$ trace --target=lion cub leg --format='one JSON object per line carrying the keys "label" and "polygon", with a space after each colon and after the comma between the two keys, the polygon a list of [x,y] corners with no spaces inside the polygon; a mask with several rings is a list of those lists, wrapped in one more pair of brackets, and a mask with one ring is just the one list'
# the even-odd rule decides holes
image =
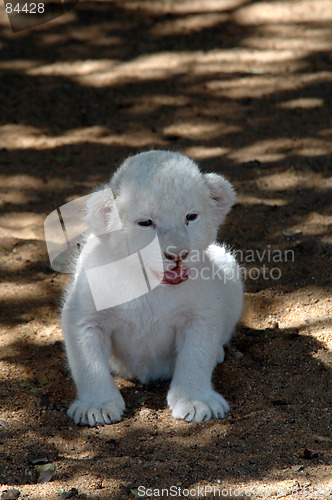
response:
{"label": "lion cub leg", "polygon": [[124,401],[111,375],[109,362],[110,346],[110,339],[98,325],[78,326],[71,325],[64,314],[63,319],[63,329],[68,360],[72,375],[75,382],[78,394],[77,398],[69,407],[68,414],[76,423],[93,426],[99,424],[110,424],[120,421],[125,407]]}
{"label": "lion cub leg", "polygon": [[167,399],[168,404],[171,410],[174,418],[197,422],[206,421],[213,417],[216,418],[223,418],[229,409],[229,405],[223,397],[213,389],[211,381],[212,372],[216,365],[219,342],[220,332],[207,330],[207,326],[203,324],[192,325],[185,333],[185,339],[177,356],[174,373]]}

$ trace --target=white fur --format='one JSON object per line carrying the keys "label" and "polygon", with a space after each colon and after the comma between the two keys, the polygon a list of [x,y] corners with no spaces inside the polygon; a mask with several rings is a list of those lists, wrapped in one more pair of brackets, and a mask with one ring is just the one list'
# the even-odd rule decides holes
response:
{"label": "white fur", "polygon": [[[182,154],[163,151],[151,151],[128,158],[104,188],[111,187],[115,196],[118,213],[125,228],[131,254],[144,247],[157,232],[162,252],[167,251],[177,255],[189,253],[181,263],[182,267],[190,270],[189,279],[176,285],[162,284],[140,297],[112,308],[96,311],[84,269],[106,263],[107,259],[116,260],[122,257],[122,246],[112,238],[111,230],[115,223],[115,213],[108,193],[102,189],[94,193],[88,203],[86,219],[92,232],[78,260],[76,275],[65,299],[62,314],[63,331],[69,364],[78,392],[78,399],[70,405],[68,414],[76,423],[92,425],[119,422],[126,404],[112,378],[111,373],[138,380],[144,383],[157,379],[172,379],[167,398],[168,404],[175,418],[198,422],[224,416],[230,407],[222,396],[213,390],[211,376],[216,364],[223,361],[224,349],[241,314],[243,290],[239,267],[231,253],[224,247],[214,243],[218,229],[235,200],[235,194],[230,184],[221,176],[214,174],[202,174],[194,162]],[[120,274],[117,283],[110,283],[117,291],[125,290],[131,283],[122,282]],[[163,255],[164,270],[170,270],[175,264]],[[151,219],[154,226],[142,227],[136,221]],[[198,213],[197,220],[186,221],[187,213]],[[151,270],[155,266],[151,258]]]}

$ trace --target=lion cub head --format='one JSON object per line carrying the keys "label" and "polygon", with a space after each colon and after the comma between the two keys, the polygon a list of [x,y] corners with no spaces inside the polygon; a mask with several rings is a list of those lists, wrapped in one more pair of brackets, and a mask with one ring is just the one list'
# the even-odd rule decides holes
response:
{"label": "lion cub head", "polygon": [[[149,151],[127,158],[115,173],[110,182],[92,195],[88,205],[86,219],[92,232],[97,235],[106,234],[112,248],[112,231],[119,228],[119,219],[125,232],[129,253],[133,253],[145,248],[157,237],[159,242],[158,253],[149,255],[151,272],[155,273],[163,284],[176,285],[187,280],[193,262],[199,252],[203,252],[216,238],[218,229],[236,199],[235,193],[230,183],[218,174],[202,174],[195,162],[180,153],[164,151]],[[116,210],[110,200],[110,188],[115,200]],[[160,262],[161,257],[163,268],[162,274],[159,266],[153,260]]]}

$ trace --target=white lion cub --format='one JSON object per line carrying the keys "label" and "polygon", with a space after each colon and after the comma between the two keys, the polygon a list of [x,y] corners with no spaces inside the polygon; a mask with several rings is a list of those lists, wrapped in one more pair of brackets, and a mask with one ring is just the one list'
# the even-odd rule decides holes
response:
{"label": "white lion cub", "polygon": [[109,424],[120,421],[125,407],[124,401],[113,380],[111,373],[146,383],[158,379],[171,379],[167,402],[175,419],[198,422],[213,418],[222,418],[229,409],[229,405],[222,396],[212,389],[211,376],[216,364],[223,361],[224,349],[241,314],[243,293],[240,269],[234,257],[226,248],[215,243],[218,228],[235,201],[235,193],[230,183],[217,174],[202,174],[194,162],[182,154],[164,151],[149,151],[129,158],[121,165],[109,183],[91,195],[87,203],[86,219],[90,232],[76,265],[76,275],[66,296],[62,312],[62,323],[68,360],[78,394],[67,413],[75,422],[88,425]]}

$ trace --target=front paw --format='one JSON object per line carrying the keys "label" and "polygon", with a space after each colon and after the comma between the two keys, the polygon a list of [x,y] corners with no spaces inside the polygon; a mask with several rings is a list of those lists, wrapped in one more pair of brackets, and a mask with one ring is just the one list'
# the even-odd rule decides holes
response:
{"label": "front paw", "polygon": [[187,397],[171,389],[167,398],[168,404],[172,412],[173,418],[184,420],[188,422],[198,422],[207,421],[212,418],[223,418],[229,410],[229,406],[225,399],[221,395],[214,391],[210,391],[202,397],[202,394],[199,398],[191,397]]}
{"label": "front paw", "polygon": [[93,426],[117,423],[121,420],[125,406],[122,396],[117,398],[103,403],[98,403],[92,402],[90,403],[79,400],[74,401],[70,406],[67,413],[75,422],[77,424]]}

